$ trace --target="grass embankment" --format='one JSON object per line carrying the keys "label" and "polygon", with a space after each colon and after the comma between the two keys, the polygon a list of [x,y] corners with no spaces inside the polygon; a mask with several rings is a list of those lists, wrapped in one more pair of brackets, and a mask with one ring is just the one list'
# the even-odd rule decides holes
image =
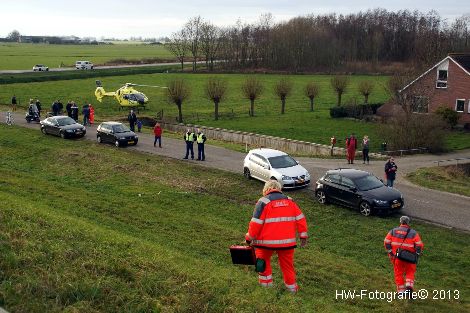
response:
{"label": "grass embankment", "polygon": [[419,300],[412,302],[359,299],[349,300],[335,299],[336,290],[346,289],[394,291],[392,269],[383,250],[383,239],[387,231],[397,224],[397,218],[365,218],[349,210],[332,206],[318,206],[309,191],[290,192],[302,208],[310,224],[311,239],[308,248],[296,251],[296,263],[301,291],[293,296],[283,289],[279,268],[275,267],[275,288],[264,289],[257,286],[257,275],[250,269],[231,265],[227,247],[242,240],[256,200],[262,187],[262,183],[244,180],[241,175],[203,168],[179,161],[80,140],[75,141],[42,135],[36,130],[0,125],[0,254],[0,270],[2,282],[0,286],[0,305],[12,312],[160,312],[399,312],[468,312],[470,308],[468,270],[470,263],[469,235],[418,223],[414,224],[426,244],[426,252],[419,265],[416,288],[460,291],[460,300]]}
{"label": "grass embankment", "polygon": [[175,60],[172,54],[161,45],[136,44],[104,45],[68,45],[46,44],[16,43],[0,43],[0,70],[11,70],[24,69],[31,70],[35,64],[44,64],[51,68],[57,68],[63,66],[69,67],[74,66],[76,61],[81,60],[87,60],[92,62],[96,65],[105,63],[117,59],[138,60],[156,58],[160,59]]}
{"label": "grass embankment", "polygon": [[407,178],[414,183],[429,188],[464,195],[470,197],[470,164],[459,164],[461,165],[444,166],[428,168],[421,168],[414,172],[408,174]]}

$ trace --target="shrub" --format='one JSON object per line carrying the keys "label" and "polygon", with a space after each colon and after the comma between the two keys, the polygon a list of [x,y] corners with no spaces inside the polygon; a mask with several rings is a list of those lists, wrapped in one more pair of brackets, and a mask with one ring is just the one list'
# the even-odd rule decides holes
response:
{"label": "shrub", "polygon": [[459,113],[446,106],[440,106],[435,112],[440,118],[448,124],[451,129],[457,125],[459,118]]}

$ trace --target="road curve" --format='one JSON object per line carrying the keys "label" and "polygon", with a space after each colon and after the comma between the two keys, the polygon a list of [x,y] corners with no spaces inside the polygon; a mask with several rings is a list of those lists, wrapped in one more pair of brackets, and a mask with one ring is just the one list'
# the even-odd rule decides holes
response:
{"label": "road curve", "polygon": [[[426,167],[435,166],[434,161],[445,159],[464,157],[470,157],[470,150],[438,156],[432,155],[420,155],[408,157],[395,157],[399,169],[395,187],[403,193],[406,205],[401,213],[442,226],[470,232],[470,197],[463,196],[429,189],[415,185],[404,179],[405,174],[415,170],[420,167]],[[206,162],[188,161],[200,165],[242,174],[244,154],[216,146],[206,145]],[[126,148],[173,158],[182,159],[185,149],[182,141],[163,137],[163,149],[153,148],[153,137],[149,134],[139,134],[140,139],[138,146]],[[337,159],[298,158],[299,162],[309,171],[314,179],[321,177],[328,169],[343,167],[352,167],[347,165],[346,160]],[[378,178],[383,177],[384,161],[372,161],[370,165],[364,164],[358,160],[357,164],[353,164],[355,168],[368,171],[375,174]],[[37,123],[27,124],[22,114],[15,113],[15,125],[31,128],[40,129]],[[86,140],[96,140],[96,126],[89,126],[87,130]],[[5,113],[1,112],[1,123],[5,122]],[[315,186],[311,183],[310,190]]]}

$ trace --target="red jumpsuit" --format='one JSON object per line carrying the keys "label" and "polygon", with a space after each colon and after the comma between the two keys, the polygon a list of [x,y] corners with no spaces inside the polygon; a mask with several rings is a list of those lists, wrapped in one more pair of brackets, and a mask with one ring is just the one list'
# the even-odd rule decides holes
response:
{"label": "red jumpsuit", "polygon": [[271,263],[271,257],[274,252],[277,253],[281,270],[283,274],[284,282],[289,291],[295,292],[298,290],[294,265],[294,249],[296,246],[296,237],[298,232],[300,238],[307,238],[307,223],[304,215],[294,201],[281,193],[280,191],[271,191],[259,200],[256,206],[251,220],[249,224],[248,232],[245,237],[247,241],[251,241],[254,247],[257,258],[263,259],[266,263],[266,267],[264,272],[259,273],[259,283],[263,286],[271,286],[273,281]]}
{"label": "red jumpsuit", "polygon": [[93,124],[94,122],[95,111],[91,104],[89,106],[90,112],[90,116],[89,121],[90,119],[90,124]]}
{"label": "red jumpsuit", "polygon": [[351,137],[346,140],[347,157],[348,163],[353,164],[355,158],[355,154],[357,147],[357,140],[355,137]]}
{"label": "red jumpsuit", "polygon": [[[410,229],[408,225],[403,224],[398,227],[391,230],[385,238],[384,243],[385,248],[389,253],[391,262],[394,266],[394,271],[395,281],[397,288],[397,292],[403,292],[407,289],[413,289],[414,285],[414,280],[416,269],[416,264],[409,263],[401,260],[395,257],[397,248],[404,249],[413,252],[421,253],[424,245],[418,233],[414,230]],[[404,238],[409,228],[410,230],[405,240]]]}

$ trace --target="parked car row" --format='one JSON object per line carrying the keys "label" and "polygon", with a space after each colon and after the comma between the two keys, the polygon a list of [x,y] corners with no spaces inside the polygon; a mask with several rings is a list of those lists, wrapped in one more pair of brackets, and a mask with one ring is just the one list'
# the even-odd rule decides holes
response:
{"label": "parked car row", "polygon": [[[92,70],[94,67],[93,63],[89,61],[76,61],[75,66],[76,69],[79,70]],[[32,69],[34,72],[39,71],[37,72],[45,71],[49,71],[49,67],[43,64],[35,64]]]}

